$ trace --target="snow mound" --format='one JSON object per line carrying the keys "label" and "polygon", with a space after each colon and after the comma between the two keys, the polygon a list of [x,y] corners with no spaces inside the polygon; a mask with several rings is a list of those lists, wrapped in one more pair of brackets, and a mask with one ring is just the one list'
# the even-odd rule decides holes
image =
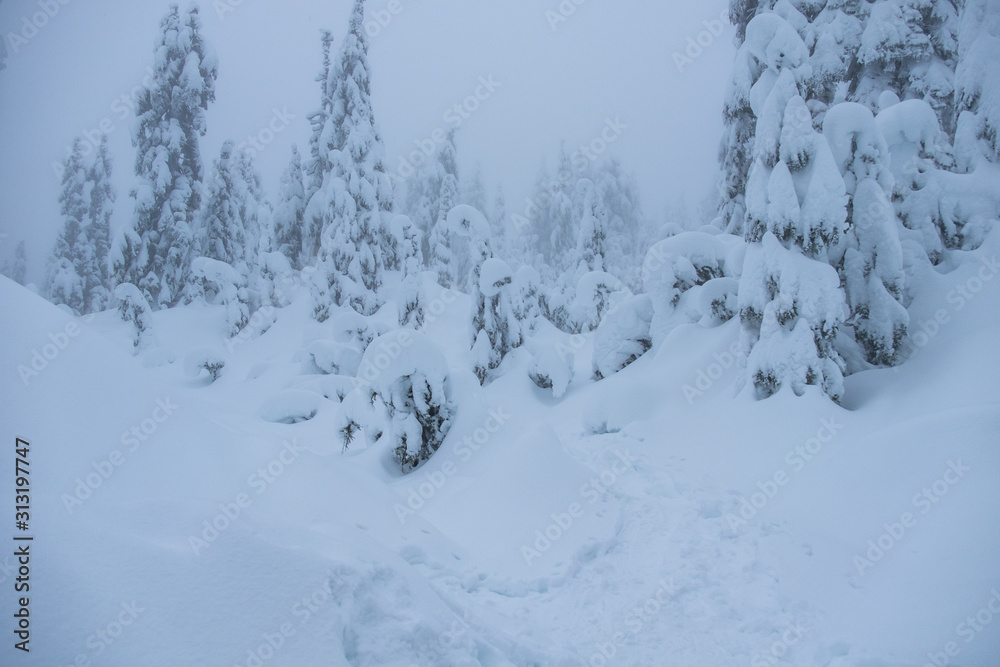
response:
{"label": "snow mound", "polygon": [[315,393],[297,390],[287,390],[269,399],[261,406],[259,413],[262,419],[270,422],[284,424],[295,424],[313,419],[320,410],[322,399]]}

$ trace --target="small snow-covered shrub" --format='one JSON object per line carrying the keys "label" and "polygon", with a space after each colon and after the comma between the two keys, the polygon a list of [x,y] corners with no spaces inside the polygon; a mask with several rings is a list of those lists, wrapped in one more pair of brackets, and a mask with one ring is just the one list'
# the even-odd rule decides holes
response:
{"label": "small snow-covered shrub", "polygon": [[133,353],[137,354],[142,350],[147,349],[155,344],[155,336],[152,326],[152,311],[145,297],[138,288],[130,283],[124,283],[117,286],[115,290],[115,296],[119,302],[119,313],[122,320],[127,323],[132,325]]}
{"label": "small snow-covered shrub", "polygon": [[571,347],[561,343],[540,346],[542,347],[535,352],[528,372],[531,380],[540,388],[552,390],[553,397],[557,399],[562,398],[573,379],[575,356]]}
{"label": "small snow-covered shrub", "polygon": [[203,370],[208,372],[212,382],[214,382],[220,377],[222,369],[225,367],[225,361],[221,355],[215,350],[208,348],[201,348],[192,351],[186,356],[185,363],[185,373],[190,377],[197,377]]}
{"label": "small snow-covered shrub", "polygon": [[336,375],[355,375],[361,362],[361,353],[353,346],[328,340],[317,340],[309,344],[307,351],[317,368],[325,374]]}
{"label": "small snow-covered shrub", "polygon": [[450,376],[446,360],[440,350],[425,334],[407,329],[401,329],[380,336],[369,345],[362,360],[358,375],[359,388],[344,400],[337,432],[346,450],[361,430],[371,442],[386,442],[404,473],[412,470],[428,459],[439,448],[450,428],[456,407],[451,395]]}
{"label": "small snow-covered shrub", "polygon": [[648,295],[640,295],[628,299],[608,314],[597,328],[594,339],[593,363],[594,373],[597,378],[604,378],[616,373],[635,361],[649,350],[652,346],[650,327],[653,315],[652,298]]}
{"label": "small snow-covered shrub", "polygon": [[699,322],[705,325],[717,325],[733,317],[736,312],[734,279],[742,269],[742,249],[746,247],[739,238],[726,234],[714,235],[699,231],[682,233],[657,243],[649,250],[643,265],[644,286],[651,299],[653,314],[650,325],[650,338],[654,344],[661,342],[673,328],[682,324]]}
{"label": "small snow-covered shrub", "polygon": [[199,257],[192,262],[191,271],[196,278],[200,278],[214,284],[225,305],[227,328],[230,336],[235,336],[246,326],[250,318],[250,306],[246,280],[239,272],[227,263],[205,257]]}
{"label": "small snow-covered shrub", "polygon": [[593,271],[585,274],[581,277],[576,287],[576,292],[570,312],[570,318],[573,328],[573,333],[588,332],[596,329],[608,311],[622,299],[632,295],[624,283],[614,276],[608,273],[599,271]]}
{"label": "small snow-covered shrub", "polygon": [[518,315],[519,309],[516,305],[516,294],[511,270],[507,263],[497,258],[489,258],[483,262],[479,272],[478,306],[473,322],[473,329],[477,334],[472,350],[472,356],[475,372],[481,383],[485,383],[493,371],[497,369],[505,356],[523,343],[522,323]]}

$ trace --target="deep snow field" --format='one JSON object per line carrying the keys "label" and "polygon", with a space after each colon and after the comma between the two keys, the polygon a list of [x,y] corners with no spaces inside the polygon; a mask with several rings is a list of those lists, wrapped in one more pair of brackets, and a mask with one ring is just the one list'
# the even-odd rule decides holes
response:
{"label": "deep snow field", "polygon": [[[459,294],[426,329],[447,354],[459,413],[444,445],[423,468],[403,477],[387,452],[357,444],[344,453],[335,435],[340,395],[353,390],[349,379],[319,374],[306,350],[313,341],[335,335],[336,316],[323,326],[311,321],[308,289],[303,288],[267,331],[226,340],[222,308],[191,305],[154,314],[159,346],[133,358],[127,330],[113,311],[77,320],[6,278],[0,278],[0,307],[7,324],[0,352],[3,439],[30,441],[33,517],[30,665],[310,666],[315,665],[821,665],[835,667],[991,666],[1000,664],[1000,352],[996,343],[1000,322],[1000,233],[994,232],[981,248],[924,275],[912,310],[912,358],[897,369],[864,372],[847,378],[845,405],[837,407],[818,391],[796,398],[789,390],[760,403],[734,391],[736,372],[729,353],[740,332],[737,320],[713,329],[684,325],[638,361],[606,380],[593,380],[590,335],[576,338],[547,329],[505,361],[503,378],[481,389],[468,363],[470,299]],[[559,402],[528,379],[531,346],[557,340],[575,351],[576,379]],[[186,374],[189,354],[207,346],[227,363],[218,380]],[[9,611],[14,559],[3,549],[4,664],[14,664]],[[14,455],[10,447],[0,461],[0,477],[12,480]],[[48,356],[37,375],[23,372],[48,344]],[[3,516],[13,515],[13,493],[3,494]]]}

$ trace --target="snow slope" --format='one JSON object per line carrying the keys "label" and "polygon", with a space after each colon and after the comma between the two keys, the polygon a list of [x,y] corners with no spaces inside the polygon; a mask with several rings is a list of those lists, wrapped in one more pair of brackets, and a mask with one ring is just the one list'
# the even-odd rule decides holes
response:
{"label": "snow slope", "polygon": [[[0,279],[0,306],[7,324],[0,360],[3,441],[27,438],[32,454],[32,651],[27,661],[4,640],[0,663],[64,665],[800,665],[921,667],[942,660],[969,667],[1000,664],[1000,615],[988,608],[1000,604],[1000,391],[993,372],[1000,364],[995,338],[1000,328],[1000,237],[995,232],[980,249],[938,272],[927,268],[913,307],[912,358],[900,368],[848,377],[843,408],[812,391],[797,399],[787,391],[761,403],[734,396],[732,350],[740,325],[677,327],[652,351],[607,380],[592,380],[591,336],[565,341],[575,349],[575,380],[561,401],[528,379],[531,355],[520,349],[504,360],[502,377],[483,389],[469,369],[469,298],[459,297],[428,325],[428,334],[446,351],[459,412],[446,442],[424,467],[401,477],[388,452],[358,444],[343,452],[335,435],[340,392],[354,388],[347,378],[318,375],[306,350],[334,327],[312,323],[305,289],[262,335],[226,341],[222,308],[193,306],[153,314],[160,347],[132,358],[131,339],[113,312],[77,321],[5,278]],[[218,381],[185,373],[185,358],[208,348],[227,362]],[[65,344],[35,377],[18,375],[46,345]],[[4,618],[11,623],[11,557],[0,571]],[[12,480],[13,453],[0,457],[0,479]],[[3,493],[3,516],[13,513],[13,494]]]}

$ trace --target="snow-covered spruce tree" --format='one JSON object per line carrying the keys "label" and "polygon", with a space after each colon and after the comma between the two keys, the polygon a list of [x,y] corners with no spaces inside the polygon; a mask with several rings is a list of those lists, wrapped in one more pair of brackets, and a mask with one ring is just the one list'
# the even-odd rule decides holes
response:
{"label": "snow-covered spruce tree", "polygon": [[530,219],[539,244],[537,251],[541,254],[545,262],[559,272],[565,270],[576,245],[574,193],[578,179],[570,156],[563,145],[560,149],[555,175],[551,177],[544,164],[536,182],[532,203]]}
{"label": "snow-covered spruce tree", "polygon": [[330,31],[324,29],[321,33],[322,57],[322,67],[316,78],[321,87],[320,107],[308,116],[312,130],[309,141],[309,156],[304,169],[303,180],[305,209],[302,235],[303,265],[311,264],[314,258],[318,257],[323,229],[323,219],[322,200],[317,198],[314,207],[309,207],[315,196],[322,188],[332,169],[330,154],[332,137],[327,133],[331,128],[329,120],[333,113],[334,96],[337,86],[337,79],[332,60],[333,35]]}
{"label": "snow-covered spruce tree", "polygon": [[833,106],[826,114],[823,133],[844,176],[845,188],[850,200],[848,208],[850,229],[847,236],[846,251],[840,270],[850,309],[855,338],[862,347],[868,362],[878,365],[895,365],[899,360],[899,347],[905,340],[909,318],[901,302],[904,292],[903,255],[898,232],[895,212],[889,200],[893,193],[894,179],[890,169],[889,148],[875,119],[867,108],[857,103],[844,103]]}
{"label": "snow-covered spruce tree", "polygon": [[246,326],[250,318],[250,307],[246,276],[242,274],[228,263],[207,257],[198,257],[192,261],[191,271],[194,276],[211,284],[222,300],[225,308],[228,336],[235,336]]}
{"label": "snow-covered spruce tree", "polygon": [[575,261],[578,275],[588,272],[605,270],[605,256],[608,243],[608,210],[605,205],[603,196],[592,181],[582,178],[577,187],[583,192],[582,214],[579,225]]}
{"label": "snow-covered spruce tree", "polygon": [[482,264],[479,273],[478,297],[473,326],[476,336],[471,355],[474,366],[474,371],[482,384],[486,384],[509,351],[521,346],[524,340],[521,321],[518,316],[520,311],[516,304],[517,291],[513,285],[513,274],[508,264],[499,258],[491,257]]}
{"label": "snow-covered spruce tree", "polygon": [[746,188],[746,217],[744,228],[748,247],[738,297],[745,370],[758,398],[766,398],[788,384],[799,395],[807,385],[816,385],[836,401],[843,395],[843,361],[833,346],[844,317],[845,304],[838,274],[830,264],[842,242],[847,213],[843,179],[824,138],[814,131],[809,110],[801,95],[810,71],[801,37],[785,20],[774,14],[760,14],[748,24],[745,47],[766,70],[761,72],[747,94],[756,122],[752,164]]}
{"label": "snow-covered spruce tree", "polygon": [[391,242],[381,216],[392,209],[392,184],[384,166],[384,149],[371,106],[368,55],[368,37],[364,25],[364,0],[356,0],[335,73],[337,81],[332,115],[328,118],[324,136],[331,138],[321,148],[328,146],[332,170],[313,199],[319,198],[324,227],[319,261],[313,286],[314,316],[319,322],[328,319],[331,305],[348,305],[360,314],[371,315],[383,304],[382,287],[384,267],[394,262],[386,256],[391,252]]}
{"label": "snow-covered spruce tree", "polygon": [[249,275],[255,275],[260,264],[259,260],[260,254],[273,251],[273,214],[262,185],[262,178],[254,163],[253,154],[248,148],[237,152],[236,161],[238,178],[238,208],[246,235],[247,245],[245,256]]}
{"label": "snow-covered spruce tree", "polygon": [[409,472],[431,457],[440,447],[450,429],[456,410],[456,405],[452,398],[450,376],[446,360],[440,350],[424,333],[404,329],[380,335],[367,347],[358,371],[359,388],[344,400],[337,431],[346,451],[361,431],[370,442],[386,442],[403,473]]}
{"label": "snow-covered spruce tree", "polygon": [[[642,253],[653,240],[648,238],[639,196],[638,185],[634,177],[626,173],[617,158],[610,158],[597,163],[591,163],[588,178],[593,181],[599,191],[608,214],[604,255],[604,269],[623,280],[630,288],[639,289],[641,280],[639,267],[642,260]],[[577,191],[578,197],[584,193]]]}
{"label": "snow-covered spruce tree", "polygon": [[160,22],[160,37],[156,46],[151,81],[137,101],[133,143],[137,150],[135,170],[139,183],[131,193],[135,201],[134,223],[118,247],[114,261],[116,282],[134,284],[145,294],[153,307],[170,307],[181,299],[191,260],[192,224],[199,208],[203,170],[198,139],[206,133],[205,115],[209,102],[214,101],[217,66],[215,55],[202,39],[198,8],[194,6],[182,17],[175,4]]}
{"label": "snow-covered spruce tree", "polygon": [[302,161],[297,147],[293,143],[291,160],[282,177],[278,202],[274,214],[274,239],[275,249],[286,256],[294,269],[299,270],[311,259],[311,249],[307,249],[303,232],[306,196],[304,187]]}
{"label": "snow-covered spruce tree", "polygon": [[394,268],[400,272],[400,292],[397,300],[399,307],[399,325],[404,326],[422,327],[424,320],[424,310],[421,295],[421,272],[423,268],[422,243],[420,230],[407,215],[396,215],[391,219],[390,230],[394,245],[394,253],[399,265]]}
{"label": "snow-covered spruce tree", "polygon": [[86,229],[86,235],[88,243],[88,257],[84,273],[85,285],[85,297],[88,312],[99,312],[111,306],[113,300],[109,260],[111,249],[110,223],[116,198],[116,193],[111,181],[113,162],[108,146],[107,135],[102,138],[94,163],[89,171],[90,189],[90,199],[88,213],[89,223]]}
{"label": "snow-covered spruce tree", "polygon": [[994,162],[1000,161],[1000,79],[995,72],[1000,58],[1000,6],[993,0],[965,0],[961,15],[959,34],[959,60],[956,72],[956,109],[958,117],[955,147],[960,169],[971,172],[984,159]]}
{"label": "snow-covered spruce tree", "polygon": [[437,151],[434,164],[435,171],[428,184],[428,191],[435,194],[436,198],[431,200],[432,205],[436,203],[435,219],[428,238],[428,268],[437,273],[439,284],[444,287],[460,287],[464,277],[459,260],[457,245],[448,228],[448,214],[459,202],[459,181],[456,151],[454,140],[454,132],[450,132]]}
{"label": "snow-covered spruce tree", "polygon": [[864,351],[868,362],[876,365],[893,366],[900,362],[900,349],[906,339],[909,320],[908,312],[901,304],[904,286],[902,250],[896,228],[895,213],[882,188],[873,179],[867,179],[858,184],[852,203],[852,226],[848,249],[845,254],[843,271],[848,302],[851,308],[855,338]]}
{"label": "snow-covered spruce tree", "polygon": [[205,200],[199,232],[198,255],[222,262],[236,268],[246,264],[248,245],[248,237],[241,211],[241,198],[246,194],[237,162],[234,141],[223,142],[219,157],[214,161],[213,172],[206,184]]}
{"label": "snow-covered spruce tree", "polygon": [[[847,100],[862,103],[874,112],[879,111],[879,99],[887,89],[901,99],[926,99],[937,113],[940,125],[951,134],[953,130],[954,103],[952,93],[957,50],[957,2],[950,0],[848,0],[841,2],[804,2],[731,0],[731,16],[740,33],[746,29],[746,40],[741,44],[725,104],[726,131],[720,151],[723,174],[719,212],[719,226],[739,234],[747,179],[752,159],[747,150],[754,142],[755,127],[750,98],[751,87],[771,68],[761,45],[774,44],[774,26],[798,32],[806,52],[786,38],[780,46],[791,46],[793,51],[774,53],[786,62],[778,67],[807,65],[808,71],[797,76],[804,97],[818,127],[828,106]],[[758,21],[756,30],[749,30],[749,24],[768,15],[779,20],[766,23]]]}
{"label": "snow-covered spruce tree", "polygon": [[17,283],[22,285],[26,285],[27,265],[26,244],[22,239],[16,247],[13,262],[9,264],[5,264],[4,274]]}
{"label": "snow-covered spruce tree", "polygon": [[145,297],[137,287],[129,283],[124,283],[117,286],[113,292],[118,302],[118,309],[121,319],[131,326],[133,349],[134,355],[153,346],[156,340],[152,321],[152,310]]}
{"label": "snow-covered spruce tree", "polygon": [[88,176],[82,153],[82,141],[78,138],[73,141],[71,152],[64,161],[60,197],[60,211],[63,218],[63,226],[58,236],[50,259],[46,287],[47,298],[54,304],[64,304],[78,315],[86,311],[86,287],[84,274],[89,254],[84,226],[89,207],[87,198]]}
{"label": "snow-covered spruce tree", "polygon": [[[464,180],[461,185],[461,192],[457,202],[469,205],[484,213],[488,212],[487,191],[481,168],[477,165],[470,178]],[[496,221],[490,220],[495,239],[497,229],[495,225]]]}
{"label": "snow-covered spruce tree", "polygon": [[950,134],[954,131],[954,77],[958,47],[958,0],[876,0],[869,8],[854,65],[859,71],[850,82],[849,99],[863,104],[876,112],[879,95],[890,89],[901,99],[924,99],[935,109],[943,128]]}

